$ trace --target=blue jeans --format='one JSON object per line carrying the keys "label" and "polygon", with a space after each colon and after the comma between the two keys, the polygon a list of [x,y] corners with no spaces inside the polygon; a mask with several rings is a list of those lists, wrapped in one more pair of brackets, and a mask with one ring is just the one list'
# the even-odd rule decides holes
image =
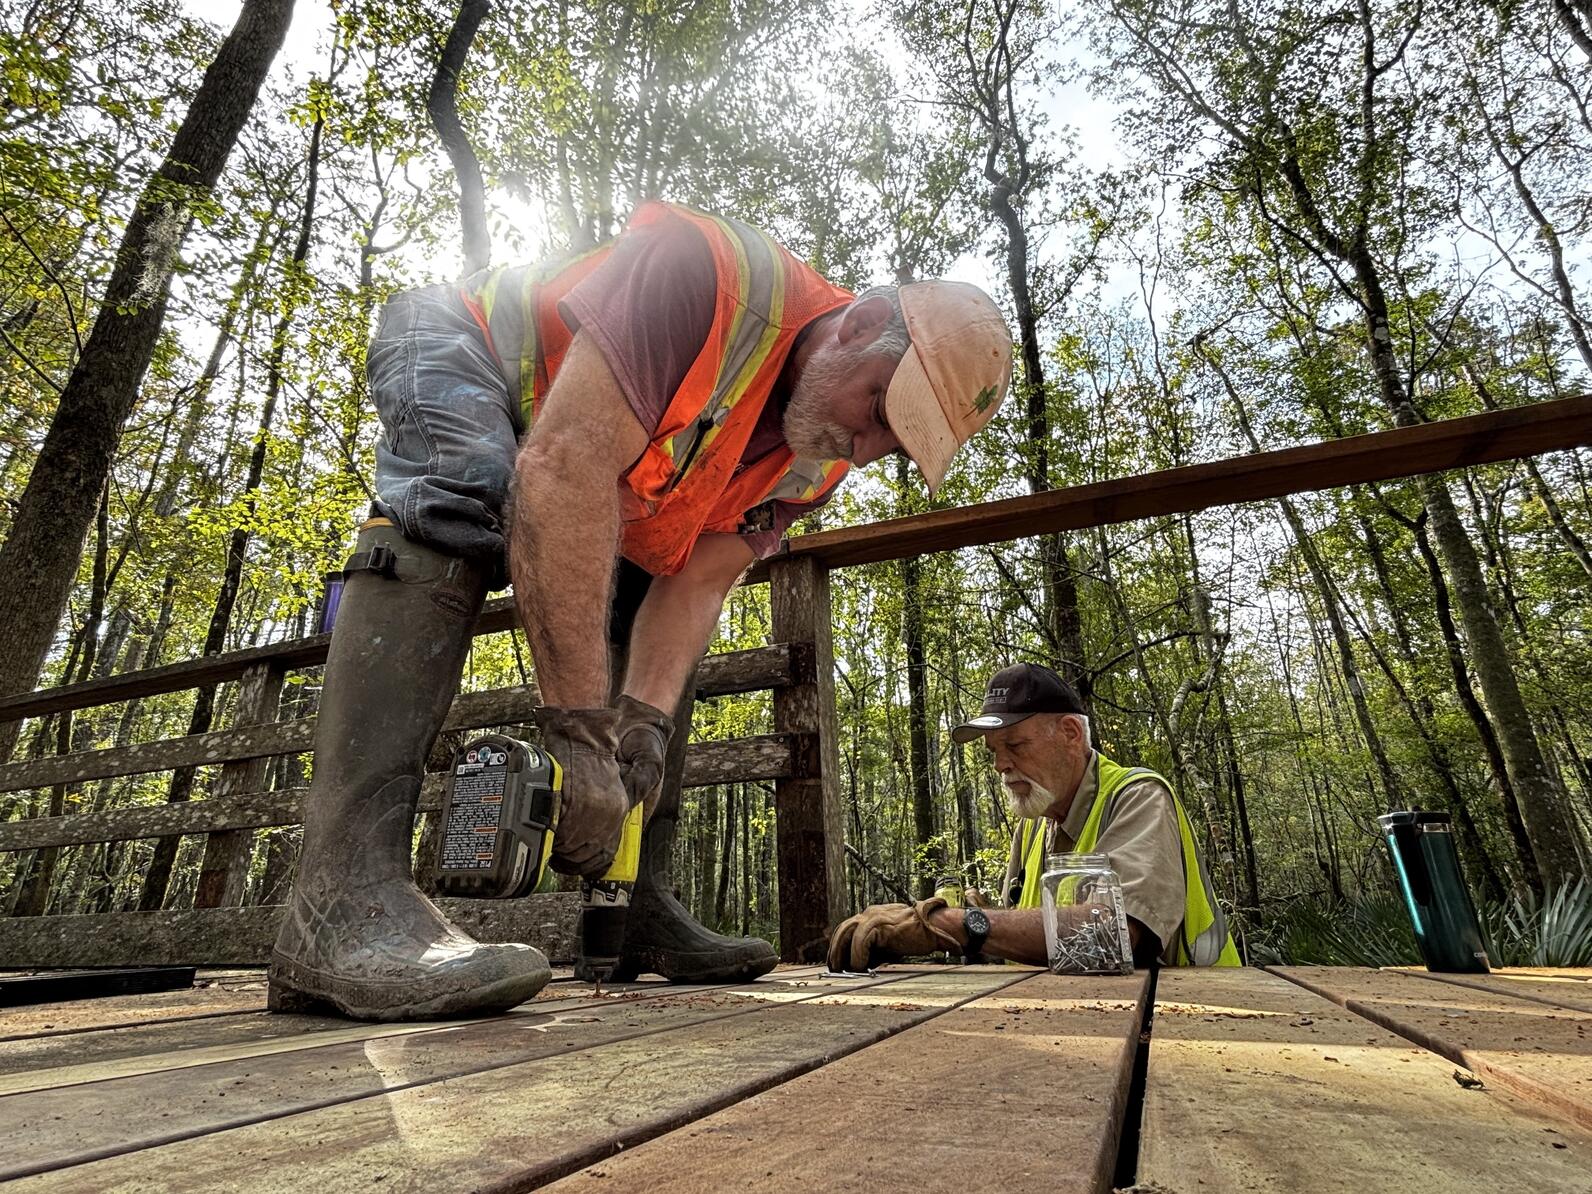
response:
{"label": "blue jeans", "polygon": [[506,583],[505,509],[516,458],[519,417],[517,407],[480,330],[450,285],[440,285],[398,293],[384,306],[367,357],[367,381],[383,427],[376,446],[376,489],[380,514],[392,519],[407,537],[444,552],[485,564],[495,574],[494,588]]}

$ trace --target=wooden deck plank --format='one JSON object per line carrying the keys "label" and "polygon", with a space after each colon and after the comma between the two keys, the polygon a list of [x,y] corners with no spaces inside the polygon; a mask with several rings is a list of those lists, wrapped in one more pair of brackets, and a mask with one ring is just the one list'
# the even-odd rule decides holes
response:
{"label": "wooden deck plank", "polygon": [[1418,970],[1406,972],[1422,978],[1467,987],[1489,993],[1528,999],[1565,1010],[1592,1013],[1592,985],[1569,978],[1505,973],[1495,973],[1487,975],[1434,973]]}
{"label": "wooden deck plank", "polygon": [[595,1001],[554,1001],[544,1010],[533,1005],[519,1013],[473,1021],[411,1025],[367,1025],[266,1043],[246,1056],[227,1054],[192,1065],[39,1089],[0,1097],[0,1138],[7,1142],[0,1164],[0,1180],[408,1088],[555,1057],[596,1046],[850,988],[854,981],[814,977],[638,998],[616,993]]}
{"label": "wooden deck plank", "polygon": [[1094,1194],[1109,1190],[1148,978],[1067,978],[1036,972],[1021,982],[902,1032],[895,1037],[641,1145],[611,1156],[547,1188],[560,1194],[646,1190],[650,1194],[689,1194],[720,1190],[782,1192],[797,1189],[866,1193],[910,1187],[919,1194],[1042,1189],[1060,1194]]}
{"label": "wooden deck plank", "polygon": [[[13,1046],[46,1044],[55,1048],[46,1064],[18,1064],[0,1044],[0,1096],[225,1062],[235,1062],[338,1044],[354,1043],[457,1027],[447,1022],[392,1024],[358,1023],[330,1016],[252,1014],[178,1026],[157,1025],[124,1033],[74,1034],[69,1039],[17,1042]],[[736,984],[680,985],[656,982],[609,985],[598,997],[587,983],[550,986],[506,1016],[547,1015],[635,1001],[686,997],[727,988]],[[804,989],[817,967],[771,980],[797,991]]]}
{"label": "wooden deck plank", "polygon": [[[1021,977],[1017,974],[948,972],[900,973],[792,1002],[788,992],[770,1002],[745,993],[738,1008],[725,1008],[726,995],[704,996],[694,1023],[689,1002],[665,1002],[637,1015],[629,1036],[615,1039],[616,1023],[550,1025],[540,1057],[401,1089],[47,1172],[19,1181],[16,1188],[61,1191],[236,1189],[243,1173],[251,1191],[314,1189],[320,1194],[349,1190],[524,1189],[634,1142],[649,1138],[867,1045]],[[410,1043],[435,1044],[435,1034],[395,1041],[391,1053],[375,1047],[357,1063],[366,1076],[387,1084],[407,1080]],[[61,1136],[87,1124],[80,1111],[54,1125]]]}
{"label": "wooden deck plank", "polygon": [[104,998],[96,1000],[9,1009],[0,1014],[0,1042],[36,1036],[263,1010],[265,1006],[265,976],[263,970],[231,971],[214,978],[201,973],[193,989]]}
{"label": "wooden deck plank", "polygon": [[1558,1009],[1538,1002],[1434,981],[1411,974],[1358,968],[1282,967],[1267,968],[1469,1069],[1518,1096],[1592,1130],[1592,1014]]}
{"label": "wooden deck plank", "polygon": [[1503,1093],[1462,1088],[1450,1062],[1291,982],[1259,971],[1168,969],[1159,976],[1148,1064],[1138,1178],[1148,1188],[1167,1191],[1293,1191],[1303,1194],[1356,1194],[1387,1189],[1493,1193],[1500,1190],[1572,1190],[1584,1187],[1592,1158],[1592,1135],[1549,1123]]}
{"label": "wooden deck plank", "polygon": [[1492,973],[1508,977],[1526,977],[1567,979],[1585,982],[1592,982],[1592,967],[1569,968],[1557,967],[1494,967]]}

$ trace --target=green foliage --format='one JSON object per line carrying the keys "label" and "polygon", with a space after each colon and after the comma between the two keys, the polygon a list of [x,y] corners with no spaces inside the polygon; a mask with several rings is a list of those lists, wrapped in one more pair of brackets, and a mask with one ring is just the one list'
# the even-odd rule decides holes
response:
{"label": "green foliage", "polygon": [[1331,904],[1306,898],[1294,902],[1269,920],[1264,931],[1253,934],[1247,939],[1250,962],[1380,967],[1419,964],[1420,958],[1406,908],[1397,896],[1379,893]]}
{"label": "green foliage", "polygon": [[[1404,903],[1394,894],[1378,893],[1336,903],[1307,899],[1295,901],[1269,918],[1263,930],[1251,933],[1247,940],[1251,962],[1379,967],[1419,964],[1421,960]],[[1490,962],[1495,966],[1570,967],[1592,966],[1592,884],[1583,879],[1542,897],[1528,891],[1505,898],[1479,901],[1478,913]]]}
{"label": "green foliage", "polygon": [[1585,879],[1562,886],[1544,897],[1528,892],[1508,900],[1482,901],[1479,911],[1491,963],[1502,966],[1565,967],[1592,967],[1592,882]]}

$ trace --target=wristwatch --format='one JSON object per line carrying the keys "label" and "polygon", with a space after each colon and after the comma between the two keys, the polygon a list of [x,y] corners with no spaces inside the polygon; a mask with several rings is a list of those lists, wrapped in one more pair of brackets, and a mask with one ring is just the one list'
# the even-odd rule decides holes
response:
{"label": "wristwatch", "polygon": [[963,950],[965,957],[981,953],[991,928],[990,922],[984,911],[976,907],[966,907],[963,916],[963,929],[967,939]]}

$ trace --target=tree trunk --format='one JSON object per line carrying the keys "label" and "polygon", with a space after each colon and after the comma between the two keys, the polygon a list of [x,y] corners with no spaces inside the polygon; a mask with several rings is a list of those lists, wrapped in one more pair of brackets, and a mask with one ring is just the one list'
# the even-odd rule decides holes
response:
{"label": "tree trunk", "polygon": [[[1429,517],[1430,532],[1451,584],[1453,599],[1485,701],[1498,734],[1499,745],[1520,806],[1520,813],[1545,885],[1554,889],[1582,875],[1577,835],[1566,813],[1566,794],[1548,772],[1472,542],[1460,518],[1444,476],[1426,473],[1415,479]],[[1421,422],[1400,375],[1392,346],[1391,320],[1378,269],[1369,251],[1360,245],[1349,257],[1362,293],[1367,345],[1384,402],[1399,427],[1415,426]]]}
{"label": "tree trunk", "polygon": [[[97,538],[90,606],[85,619],[82,635],[82,646],[75,674],[69,673],[62,679],[68,684],[88,678],[92,672],[99,642],[98,632],[103,616],[106,597],[108,548],[109,543],[108,488],[102,485],[97,512]],[[49,890],[60,854],[60,846],[40,849],[32,859],[30,874],[22,884],[12,910],[12,916],[41,916],[47,911]],[[57,727],[57,754],[67,754],[73,750],[73,710],[63,712]],[[48,808],[48,816],[57,817],[64,815],[67,784],[52,787]]]}
{"label": "tree trunk", "polygon": [[[65,387],[0,554],[0,695],[26,690],[34,686],[73,585],[84,542],[120,438],[161,333],[176,258],[199,204],[208,200],[284,38],[292,14],[293,0],[249,0],[206,73],[161,167],[149,180],[128,222],[92,331]],[[17,730],[0,725],[0,758],[8,757]]]}
{"label": "tree trunk", "polygon": [[483,177],[479,162],[459,118],[456,99],[459,76],[481,22],[491,9],[488,0],[462,0],[454,24],[444,45],[428,96],[428,113],[453,166],[460,188],[460,212],[463,240],[465,275],[486,268],[490,261],[490,237],[486,226]]}
{"label": "tree trunk", "polygon": [[931,844],[935,836],[935,812],[930,771],[927,720],[926,665],[923,618],[922,557],[910,557],[900,562],[903,585],[903,636],[906,654],[909,703],[909,765],[918,866],[915,886],[921,899],[932,894],[936,877],[946,864],[942,852]]}
{"label": "tree trunk", "polygon": [[[717,885],[712,908],[713,914],[712,925],[721,932],[728,923],[728,898],[737,856],[736,838],[737,824],[737,792],[741,790],[742,785],[727,785],[724,789],[723,812],[724,830],[721,848],[718,855]],[[741,798],[744,803],[744,791]]]}
{"label": "tree trunk", "polygon": [[[251,521],[269,447],[269,431],[281,389],[288,333],[296,313],[296,303],[289,298],[273,331],[267,370],[267,383],[243,491],[246,505],[243,520],[230,535],[221,586],[214,605],[202,654],[208,656],[225,650],[252,533]],[[301,269],[310,248],[316,202],[323,118],[317,118],[311,130],[305,193],[297,243],[286,270],[289,287],[297,284],[296,272]],[[140,911],[160,910],[165,904],[172,871],[183,839],[173,836],[158,840],[140,897]],[[208,732],[213,723],[217,687],[211,684],[198,690],[187,733],[191,735]],[[196,767],[177,769],[168,788],[167,803],[185,802],[192,796]]]}

